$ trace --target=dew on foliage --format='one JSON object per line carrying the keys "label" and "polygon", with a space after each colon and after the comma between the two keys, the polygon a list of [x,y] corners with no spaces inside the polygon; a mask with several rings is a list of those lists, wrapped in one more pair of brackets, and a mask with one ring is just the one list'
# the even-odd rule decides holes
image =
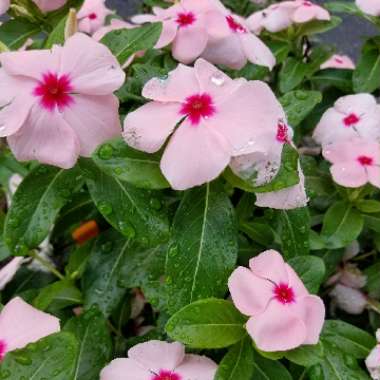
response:
{"label": "dew on foliage", "polygon": [[112,158],[114,152],[114,148],[109,144],[105,144],[99,149],[98,156],[103,160],[108,160]]}

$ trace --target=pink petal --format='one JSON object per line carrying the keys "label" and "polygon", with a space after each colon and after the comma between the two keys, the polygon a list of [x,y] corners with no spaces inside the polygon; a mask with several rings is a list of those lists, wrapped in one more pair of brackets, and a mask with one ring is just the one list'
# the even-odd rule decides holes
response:
{"label": "pink petal", "polygon": [[306,327],[306,337],[303,344],[317,344],[319,340],[320,334],[324,323],[325,315],[325,307],[322,300],[318,297],[313,295],[309,295],[297,301],[297,305],[299,312],[299,316],[303,321]]}
{"label": "pink petal", "polygon": [[108,95],[120,88],[124,82],[125,74],[116,59],[106,46],[97,42],[90,37],[80,33],[76,33],[66,41],[62,53],[61,69],[64,74],[68,74],[71,80],[71,83],[75,93],[79,93],[93,95]]}
{"label": "pink petal", "polygon": [[130,20],[134,23],[137,24],[141,24],[151,22],[156,22],[160,21],[157,17],[156,15],[146,14],[138,14],[140,15],[136,15],[132,16]]}
{"label": "pink petal", "polygon": [[270,12],[267,17],[265,17],[262,23],[266,30],[273,33],[286,29],[292,24],[291,15],[293,13],[293,9],[288,7],[283,7],[279,6],[278,8],[271,11]]}
{"label": "pink petal", "polygon": [[380,344],[377,344],[377,345],[371,352],[365,361],[366,366],[373,380],[374,379],[379,379],[380,377]]}
{"label": "pink petal", "polygon": [[11,281],[18,270],[21,266],[25,258],[21,257],[15,257],[6,265],[0,270],[0,290],[3,290],[6,285]]}
{"label": "pink petal", "polygon": [[340,185],[346,187],[355,188],[363,186],[368,182],[368,176],[364,167],[360,166],[360,164],[356,163],[339,163],[331,166],[330,171],[335,182]]}
{"label": "pink petal", "polygon": [[285,266],[288,274],[289,282],[289,286],[291,286],[295,293],[297,299],[298,298],[308,296],[309,294],[308,290],[307,290],[302,281],[292,267],[286,263]]}
{"label": "pink petal", "polygon": [[289,304],[284,305],[273,299],[269,304],[266,310],[261,314],[250,319],[247,323],[246,327],[249,334],[253,339],[260,350],[272,352],[275,351],[284,351],[293,349],[303,344],[307,335],[307,330],[305,325],[300,316],[298,316],[295,306]]}
{"label": "pink petal", "polygon": [[205,14],[205,23],[209,36],[214,39],[225,38],[231,33],[226,22],[225,16],[222,12],[218,11],[210,11]]}
{"label": "pink petal", "polygon": [[178,25],[175,21],[171,19],[172,20],[167,20],[162,22],[163,27],[161,35],[155,46],[156,49],[160,49],[168,45],[173,42],[177,35]]}
{"label": "pink petal", "polygon": [[0,15],[1,15],[7,12],[8,9],[10,5],[10,0],[1,0],[0,3]]}
{"label": "pink petal", "polygon": [[65,4],[67,0],[33,0],[34,3],[44,12],[50,12],[56,10],[60,8]]}
{"label": "pink petal", "polygon": [[340,69],[351,69],[351,70],[355,69],[355,65],[353,61],[352,61],[350,57],[342,55],[336,55],[336,54],[331,57],[324,63],[322,64],[320,68],[323,69],[333,68]]}
{"label": "pink petal", "polygon": [[118,112],[119,102],[117,98],[113,95],[100,96],[80,95],[73,95],[74,102],[64,110],[63,117],[75,132],[78,138],[80,145],[80,155],[87,157],[91,155],[97,146],[109,139],[121,136],[121,126]]}
{"label": "pink petal", "polygon": [[376,100],[373,95],[361,93],[363,94],[349,95],[340,98],[335,102],[334,107],[340,112],[345,114],[356,113],[359,115],[373,111],[374,107],[377,105]]}
{"label": "pink petal", "polygon": [[145,84],[142,94],[145,98],[165,102],[182,102],[189,96],[199,93],[200,89],[198,81],[193,68],[180,64],[174,70],[169,73],[168,77],[164,79],[158,78],[153,78]]}
{"label": "pink petal", "polygon": [[268,67],[271,70],[275,66],[276,62],[275,58],[273,54],[269,48],[257,37],[251,33],[240,34],[241,45],[242,43],[242,48],[248,60],[252,63],[259,65]]}
{"label": "pink petal", "polygon": [[274,250],[268,250],[261,253],[257,256],[249,260],[249,266],[253,273],[255,275],[263,279],[268,279],[278,284],[283,283],[288,284],[289,280],[287,268],[285,263],[281,254]]}
{"label": "pink petal", "polygon": [[234,304],[239,311],[248,316],[255,316],[263,312],[267,306],[269,302],[273,297],[273,284],[268,281],[254,275],[249,269],[242,267],[237,267],[229,278],[228,285],[231,296]]}
{"label": "pink petal", "polygon": [[223,136],[218,133],[203,121],[198,126],[191,125],[188,121],[184,121],[174,134],[165,150],[164,154],[161,161],[161,169],[164,175],[171,185],[174,190],[183,190],[204,184],[213,180],[219,176],[229,163],[230,159],[230,146]]}
{"label": "pink petal", "polygon": [[379,166],[369,166],[368,168],[367,166],[368,181],[374,186],[380,188],[380,170]]}
{"label": "pink petal", "polygon": [[120,359],[115,359],[102,370],[100,374],[100,380],[125,380],[127,375],[129,380],[151,380],[152,374],[149,370],[143,367],[137,362],[133,360],[126,358]]}
{"label": "pink petal", "polygon": [[129,145],[136,149],[151,153],[158,151],[172,132],[177,124],[181,120],[180,109],[180,105],[175,103],[169,103],[151,102],[144,105],[133,112],[128,114],[124,122],[124,127],[123,136],[128,145]]}
{"label": "pink petal", "polygon": [[17,134],[8,137],[8,142],[12,151],[18,160],[24,161],[33,160],[67,169],[74,166],[78,157],[80,148],[79,142],[74,132],[57,111],[51,112],[43,110],[38,104],[33,107],[27,120]]}
{"label": "pink petal", "polygon": [[28,344],[39,340],[47,336],[60,331],[59,319],[36,309],[31,306],[18,297],[16,297],[6,304],[0,314],[0,339],[5,342],[7,352],[24,347]]}
{"label": "pink petal", "polygon": [[360,9],[363,12],[370,15],[375,16],[380,16],[380,3],[376,0],[356,0],[356,4]]}
{"label": "pink petal", "polygon": [[162,369],[169,370],[173,370],[179,366],[183,362],[185,355],[185,349],[183,345],[179,343],[169,343],[161,341],[154,340],[139,344],[131,348],[128,352],[129,358],[139,363],[143,367],[157,373]]}
{"label": "pink petal", "polygon": [[180,62],[187,64],[191,63],[201,55],[205,49],[207,44],[208,38],[206,29],[202,26],[190,26],[178,29],[177,35],[173,43],[172,50],[173,57]]}
{"label": "pink petal", "polygon": [[263,28],[264,28],[263,23],[266,17],[266,12],[264,11],[259,11],[254,13],[250,16],[247,18],[246,23],[250,31],[251,31],[258,35],[262,32]]}
{"label": "pink petal", "polygon": [[175,370],[175,372],[182,376],[184,380],[185,379],[208,380],[213,380],[215,374],[217,370],[217,365],[210,359],[206,357],[197,355],[187,354],[184,360]]}

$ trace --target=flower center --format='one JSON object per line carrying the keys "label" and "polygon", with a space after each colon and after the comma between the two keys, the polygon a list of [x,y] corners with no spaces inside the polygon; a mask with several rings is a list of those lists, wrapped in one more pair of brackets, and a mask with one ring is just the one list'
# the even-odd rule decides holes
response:
{"label": "flower center", "polygon": [[97,19],[97,14],[95,13],[90,13],[88,16],[88,17],[90,20],[94,20]]}
{"label": "flower center", "polygon": [[233,32],[240,33],[247,33],[247,29],[239,23],[238,23],[231,15],[226,17],[227,22],[230,28]]}
{"label": "flower center", "polygon": [[280,285],[275,285],[274,292],[275,297],[277,301],[283,304],[295,303],[295,297],[294,290],[286,284],[282,283],[278,284]]}
{"label": "flower center", "polygon": [[337,57],[335,58],[335,62],[337,62],[339,64],[343,64],[344,63],[342,59]]}
{"label": "flower center", "polygon": [[153,380],[181,380],[181,376],[171,371],[164,370],[160,370],[159,374],[154,375],[152,379]]}
{"label": "flower center", "polygon": [[6,345],[4,341],[0,340],[0,361],[4,358],[6,351]]}
{"label": "flower center", "polygon": [[276,137],[277,141],[282,142],[280,143],[285,143],[289,142],[288,135],[288,129],[287,125],[280,121],[278,124]]}
{"label": "flower center", "polygon": [[175,20],[179,25],[179,27],[184,27],[188,26],[192,24],[196,21],[196,19],[195,15],[191,12],[183,12],[177,14],[177,19]]}
{"label": "flower center", "polygon": [[356,124],[360,121],[360,119],[356,114],[352,113],[351,113],[343,119],[344,125],[347,127],[349,127]]}
{"label": "flower center", "polygon": [[193,125],[198,125],[202,117],[204,118],[208,118],[215,114],[216,110],[214,106],[213,101],[210,95],[206,93],[201,94],[196,94],[189,97],[185,99],[185,101],[182,105],[180,112],[180,114],[188,117]]}
{"label": "flower center", "polygon": [[43,74],[43,78],[35,88],[33,92],[34,95],[40,97],[40,103],[42,107],[52,112],[57,106],[61,110],[65,107],[70,105],[74,101],[70,94],[72,88],[70,80],[68,75],[61,75],[60,77],[56,74],[48,72],[49,73]]}
{"label": "flower center", "polygon": [[313,3],[310,1],[305,1],[304,0],[303,5],[309,7],[313,6]]}
{"label": "flower center", "polygon": [[363,156],[359,156],[357,159],[362,166],[369,166],[373,165],[373,158],[368,156],[362,155]]}

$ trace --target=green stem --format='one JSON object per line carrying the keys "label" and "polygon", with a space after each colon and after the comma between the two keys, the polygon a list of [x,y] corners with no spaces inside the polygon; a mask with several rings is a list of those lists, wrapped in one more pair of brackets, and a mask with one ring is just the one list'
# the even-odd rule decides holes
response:
{"label": "green stem", "polygon": [[66,278],[57,270],[56,270],[54,266],[48,261],[39,256],[37,252],[34,250],[29,252],[29,256],[36,260],[37,261],[41,264],[53,274],[61,280],[63,280]]}

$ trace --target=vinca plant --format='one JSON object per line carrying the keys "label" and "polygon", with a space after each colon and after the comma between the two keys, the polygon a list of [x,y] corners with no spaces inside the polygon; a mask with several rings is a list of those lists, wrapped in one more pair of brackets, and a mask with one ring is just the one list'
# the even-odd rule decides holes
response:
{"label": "vinca plant", "polygon": [[[275,1],[233,0],[141,0],[138,14],[124,20],[102,0],[0,0],[0,265],[0,380],[361,380],[380,379],[380,103],[380,0],[328,1],[322,5],[306,0]],[[339,47],[322,42],[321,35],[340,26],[345,14],[370,24],[379,34],[364,40],[359,58],[345,56]]]}

